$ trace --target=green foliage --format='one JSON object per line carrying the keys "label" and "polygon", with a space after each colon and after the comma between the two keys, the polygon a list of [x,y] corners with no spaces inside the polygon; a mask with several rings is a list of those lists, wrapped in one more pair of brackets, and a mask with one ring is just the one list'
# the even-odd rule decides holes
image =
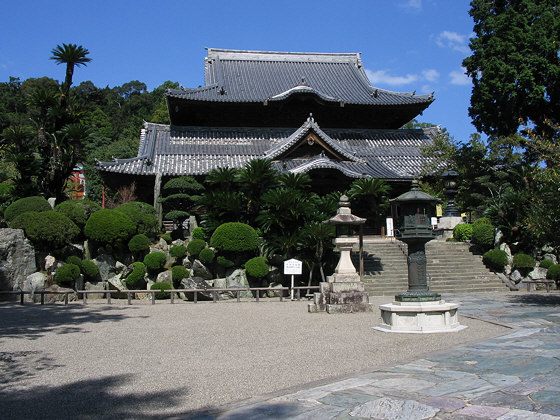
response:
{"label": "green foliage", "polygon": [[136,231],[136,227],[133,221],[124,213],[111,209],[101,209],[92,214],[86,223],[84,231],[85,235],[90,239],[103,244],[118,245],[125,243],[133,236]]}
{"label": "green foliage", "polygon": [[80,275],[80,268],[74,264],[68,263],[59,267],[54,275],[54,279],[57,284],[65,284],[70,283],[76,280]]}
{"label": "green foliage", "polygon": [[165,240],[167,244],[170,244],[172,242],[172,238],[170,234],[162,234],[160,237]]}
{"label": "green foliage", "polygon": [[93,261],[89,260],[82,260],[81,263],[81,270],[84,275],[90,279],[92,279],[96,278],[99,274],[99,269],[98,267]]}
{"label": "green foliage", "polygon": [[265,277],[269,271],[269,267],[265,257],[256,257],[251,259],[245,263],[245,267],[248,275],[252,277],[259,278]]}
{"label": "green foliage", "polygon": [[184,192],[182,193],[191,192],[204,191],[204,186],[197,182],[193,177],[189,176],[181,176],[179,177],[173,178],[166,182],[163,187],[163,190],[165,191]]}
{"label": "green foliage", "polygon": [[73,256],[69,256],[66,260],[66,263],[73,264],[79,267],[80,269],[80,273],[82,270],[82,261],[79,257],[72,255]]}
{"label": "green foliage", "polygon": [[167,293],[163,291],[166,290],[172,290],[172,285],[167,282],[158,282],[153,284],[150,288],[152,290],[160,290],[160,292],[155,293],[155,298],[159,300],[166,299],[170,298],[170,293]]}
{"label": "green foliage", "polygon": [[198,257],[199,253],[206,247],[206,243],[204,240],[198,239],[192,239],[187,245],[186,249],[187,251],[191,256]]}
{"label": "green foliage", "polygon": [[446,242],[461,242],[456,239],[451,237],[452,238],[448,238],[447,237]]}
{"label": "green foliage", "polygon": [[213,262],[214,260],[215,255],[214,251],[210,248],[205,248],[200,251],[198,258],[201,262],[205,264],[209,264]]}
{"label": "green foliage", "polygon": [[133,265],[133,271],[126,277],[125,282],[127,286],[133,288],[137,287],[143,283],[146,273],[146,265],[141,262],[135,262],[131,265]]}
{"label": "green foliage", "polygon": [[198,193],[204,190],[204,186],[197,182],[196,179],[190,176],[181,176],[176,178],[171,179],[164,184],[163,189],[166,196],[159,200],[162,204],[165,218],[175,221],[180,227],[183,223],[183,221],[189,217],[195,203],[199,199]]}
{"label": "green foliage", "polygon": [[513,266],[518,269],[530,269],[535,267],[536,263],[536,262],[533,257],[527,254],[521,253],[514,255],[513,260]]}
{"label": "green foliage", "polygon": [[206,236],[202,227],[195,227],[197,228],[193,229],[192,236],[193,239],[198,239],[205,240],[205,238]]}
{"label": "green foliage", "polygon": [[155,272],[161,270],[164,266],[166,262],[166,257],[165,253],[161,252],[153,252],[148,254],[144,258],[144,263],[148,270]]}
{"label": "green foliage", "polygon": [[508,264],[508,259],[507,254],[505,251],[498,249],[492,249],[483,254],[483,261],[486,266],[494,270],[498,271],[502,271]]}
{"label": "green foliage", "polygon": [[547,278],[553,280],[558,284],[560,281],[560,264],[553,264],[548,268],[547,273]]}
{"label": "green foliage", "polygon": [[53,210],[47,200],[42,197],[36,196],[30,196],[32,197],[27,197],[17,200],[9,206],[8,206],[4,212],[4,216],[5,220],[9,222],[19,215],[25,212],[39,212]]}
{"label": "green foliage", "polygon": [[64,214],[68,217],[81,229],[84,227],[88,217],[86,212],[83,206],[79,204],[77,200],[67,200],[55,206],[54,210],[60,212]]}
{"label": "green foliage", "polygon": [[140,234],[151,235],[155,234],[159,230],[158,221],[154,207],[146,203],[134,201],[121,204],[114,209],[125,214],[136,224],[136,232]]}
{"label": "green foliage", "polygon": [[368,219],[367,223],[371,226],[384,226],[384,215],[389,205],[389,199],[387,195],[391,188],[383,179],[375,178],[360,178],[353,181],[348,192],[348,197],[350,198],[352,207],[352,213],[358,216],[363,217]]}
{"label": "green foliage", "polygon": [[182,245],[178,245],[176,246],[172,246],[169,251],[170,256],[176,258],[181,258],[185,257],[188,248]]}
{"label": "green foliage", "polygon": [[492,222],[490,218],[486,217],[481,217],[473,222],[473,225],[477,225],[482,224],[492,225]]}
{"label": "green foliage", "polygon": [[494,246],[495,230],[494,226],[490,224],[480,223],[476,224],[476,223],[472,225],[472,234],[471,239],[472,243],[480,246],[485,249],[488,249]]}
{"label": "green foliage", "polygon": [[57,249],[71,243],[79,235],[80,231],[78,227],[65,215],[55,211],[51,210],[40,212],[29,212],[21,214],[12,221],[9,226],[13,228],[19,228],[24,229],[26,237],[31,240],[36,247],[46,250]]}
{"label": "green foliage", "polygon": [[469,224],[459,224],[454,227],[453,232],[453,236],[456,240],[460,242],[464,242],[470,240],[472,236],[473,229],[473,225]]}
{"label": "green foliage", "polygon": [[151,242],[147,236],[143,234],[137,234],[131,238],[131,239],[128,243],[128,249],[133,253],[137,253],[149,250]]}
{"label": "green foliage", "polygon": [[239,252],[255,250],[258,244],[258,239],[256,231],[250,226],[243,223],[231,222],[220,225],[213,233],[210,240],[210,246],[223,251]]}
{"label": "green foliage", "polygon": [[222,266],[226,268],[229,268],[234,266],[235,264],[234,262],[228,259],[223,256],[218,256],[217,259],[217,263]]}
{"label": "green foliage", "polygon": [[177,265],[177,266],[172,267],[172,278],[173,284],[178,286],[180,283],[182,279],[189,278],[190,273],[188,269],[181,265]]}
{"label": "green foliage", "polygon": [[540,261],[539,266],[540,267],[546,269],[550,268],[550,266],[554,265],[554,262],[548,259],[544,259]]}

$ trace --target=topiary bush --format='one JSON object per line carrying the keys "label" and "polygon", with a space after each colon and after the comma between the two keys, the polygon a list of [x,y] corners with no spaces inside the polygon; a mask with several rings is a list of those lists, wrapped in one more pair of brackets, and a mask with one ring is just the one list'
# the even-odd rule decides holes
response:
{"label": "topiary bush", "polygon": [[182,245],[178,245],[176,246],[172,246],[169,251],[170,256],[174,258],[184,258],[186,255],[187,251],[187,247],[186,247]]}
{"label": "topiary bush", "polygon": [[204,231],[202,227],[197,227],[193,230],[192,234],[192,238],[194,239],[198,239],[205,240],[205,235]]}
{"label": "topiary bush", "polygon": [[203,264],[209,264],[213,262],[215,257],[215,255],[214,251],[210,248],[205,248],[200,251],[198,258]]}
{"label": "topiary bush", "polygon": [[100,210],[101,206],[98,204],[88,199],[76,199],[78,200],[73,200],[77,205],[83,208],[86,214],[86,220],[96,211]]}
{"label": "topiary bush", "polygon": [[486,217],[481,217],[473,222],[473,225],[486,224],[492,225],[492,220]]}
{"label": "topiary bush", "polygon": [[557,288],[560,281],[560,264],[553,264],[548,268],[547,273],[547,278],[555,281]]}
{"label": "topiary bush", "polygon": [[144,281],[145,276],[147,272],[146,265],[141,262],[134,262],[132,264],[134,268],[132,272],[126,277],[125,282],[127,286],[131,288],[135,288],[142,284]]}
{"label": "topiary bush", "polygon": [[158,232],[159,228],[158,220],[156,216],[156,212],[154,207],[146,203],[134,201],[135,202],[128,202],[117,206],[114,210],[126,214],[132,221],[135,225],[137,234],[153,235]]}
{"label": "topiary bush", "polygon": [[536,263],[536,262],[533,257],[527,254],[521,253],[514,255],[513,260],[513,264],[514,268],[527,271],[535,267]]}
{"label": "topiary bush", "polygon": [[540,267],[545,269],[549,269],[554,263],[553,261],[546,259],[544,259],[540,261],[539,266]]}
{"label": "topiary bush", "polygon": [[171,244],[172,240],[172,239],[171,235],[166,233],[167,234],[162,234],[160,237],[160,238],[165,240],[167,244]]}
{"label": "topiary bush", "polygon": [[180,284],[181,280],[189,277],[190,273],[188,269],[181,265],[176,266],[172,267],[172,280],[174,285],[177,286]]}
{"label": "topiary bush", "polygon": [[82,270],[82,260],[78,257],[73,255],[66,258],[66,263],[69,263],[77,265],[80,269],[80,273]]}
{"label": "topiary bush", "polygon": [[238,252],[251,251],[256,249],[258,245],[258,237],[254,228],[246,224],[237,222],[229,222],[221,225],[215,230],[210,239],[210,246],[222,251]]}
{"label": "topiary bush", "polygon": [[120,246],[127,241],[135,234],[136,226],[126,214],[112,209],[102,209],[93,213],[87,221],[84,230],[86,237],[99,243]]}
{"label": "topiary bush", "polygon": [[503,271],[508,264],[508,259],[507,254],[505,251],[498,249],[492,249],[483,254],[483,262],[487,267],[496,271]]}
{"label": "topiary bush", "polygon": [[159,300],[163,299],[167,299],[170,298],[170,293],[165,293],[164,290],[171,290],[172,288],[171,284],[167,282],[158,282],[153,284],[150,288],[152,290],[161,290],[161,292],[159,292],[155,293],[155,298]]}
{"label": "topiary bush", "polygon": [[81,268],[82,274],[84,274],[87,278],[92,279],[94,279],[98,277],[99,273],[99,268],[93,261],[89,260],[82,260],[81,263]]}
{"label": "topiary bush", "polygon": [[260,256],[251,259],[245,263],[245,267],[248,275],[252,277],[259,278],[266,276],[269,272],[269,267],[265,257],[260,257]]}
{"label": "topiary bush", "polygon": [[6,208],[4,212],[4,218],[8,223],[16,217],[21,214],[27,212],[39,212],[48,211],[52,210],[51,206],[45,198],[38,196],[30,196],[32,197],[27,197],[17,200]]}
{"label": "topiary bush", "polygon": [[87,216],[86,212],[82,206],[78,204],[76,200],[67,200],[55,206],[54,211],[60,212],[64,214],[68,217],[82,230],[87,220]]}
{"label": "topiary bush", "polygon": [[453,232],[453,236],[457,241],[464,242],[470,240],[472,236],[473,225],[469,224],[459,224],[454,227]]}
{"label": "topiary bush", "polygon": [[67,244],[72,243],[80,233],[80,229],[66,216],[62,213],[51,210],[42,212],[28,212],[20,214],[12,220],[9,226],[12,228],[19,228],[24,230],[27,237],[36,247],[46,250],[51,250],[60,248]]}
{"label": "topiary bush", "polygon": [[64,284],[70,283],[74,281],[79,278],[80,274],[80,270],[78,266],[74,264],[68,263],[59,267],[54,275],[54,279],[57,284]]}
{"label": "topiary bush", "polygon": [[206,243],[204,240],[198,239],[192,239],[187,245],[186,249],[189,254],[194,257],[198,257],[199,253],[206,247]]}
{"label": "topiary bush", "polygon": [[472,225],[472,231],[471,242],[479,246],[484,249],[489,249],[493,247],[494,243],[495,233],[495,227],[491,224],[480,223]]}
{"label": "topiary bush", "polygon": [[229,268],[234,266],[235,264],[234,262],[228,259],[223,256],[218,256],[217,259],[217,263],[222,266],[226,268]]}
{"label": "topiary bush", "polygon": [[133,253],[140,253],[149,250],[151,242],[147,236],[143,234],[138,234],[133,236],[128,243],[128,249]]}
{"label": "topiary bush", "polygon": [[147,269],[153,272],[161,270],[164,266],[166,262],[166,257],[165,253],[161,252],[154,252],[147,254],[144,258],[144,264],[146,265]]}

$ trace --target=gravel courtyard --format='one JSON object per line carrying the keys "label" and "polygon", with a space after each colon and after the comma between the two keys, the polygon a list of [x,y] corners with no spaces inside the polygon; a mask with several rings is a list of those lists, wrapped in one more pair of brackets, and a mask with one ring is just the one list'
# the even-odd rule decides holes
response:
{"label": "gravel courtyard", "polygon": [[[179,303],[157,302],[155,306],[139,303],[128,307],[120,300],[109,306],[102,303],[34,306],[0,303],[0,411],[2,418],[97,418],[138,418],[185,417],[201,409],[221,406],[232,402],[303,385],[308,383],[415,359],[424,354],[506,333],[511,330],[501,326],[461,316],[461,323],[470,327],[465,330],[448,334],[387,334],[372,329],[379,321],[379,312],[335,315],[306,313],[306,302],[263,302]],[[372,298],[374,304],[388,303],[392,298]]]}

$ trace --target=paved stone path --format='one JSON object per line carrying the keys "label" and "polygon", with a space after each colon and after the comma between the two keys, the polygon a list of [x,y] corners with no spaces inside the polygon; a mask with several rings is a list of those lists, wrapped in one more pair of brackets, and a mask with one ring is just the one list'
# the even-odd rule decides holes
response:
{"label": "paved stone path", "polygon": [[560,419],[560,294],[554,293],[540,294],[510,294],[490,297],[480,294],[445,296],[446,300],[461,303],[460,313],[511,326],[511,333],[475,344],[448,350],[430,357],[318,386],[312,386],[289,394],[265,398],[259,401],[232,406],[215,413],[200,413],[196,419],[322,419],[388,419],[392,420],[449,419],[494,419],[503,420],[526,419]]}

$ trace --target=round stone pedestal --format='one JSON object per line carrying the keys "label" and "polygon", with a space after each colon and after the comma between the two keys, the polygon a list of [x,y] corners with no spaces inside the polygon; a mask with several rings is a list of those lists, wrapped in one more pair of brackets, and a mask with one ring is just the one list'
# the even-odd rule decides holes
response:
{"label": "round stone pedestal", "polygon": [[380,305],[381,315],[381,325],[373,328],[385,332],[404,333],[432,333],[457,332],[468,327],[459,324],[457,313],[458,304],[454,303],[447,303],[443,300],[428,302],[394,302],[390,304]]}

